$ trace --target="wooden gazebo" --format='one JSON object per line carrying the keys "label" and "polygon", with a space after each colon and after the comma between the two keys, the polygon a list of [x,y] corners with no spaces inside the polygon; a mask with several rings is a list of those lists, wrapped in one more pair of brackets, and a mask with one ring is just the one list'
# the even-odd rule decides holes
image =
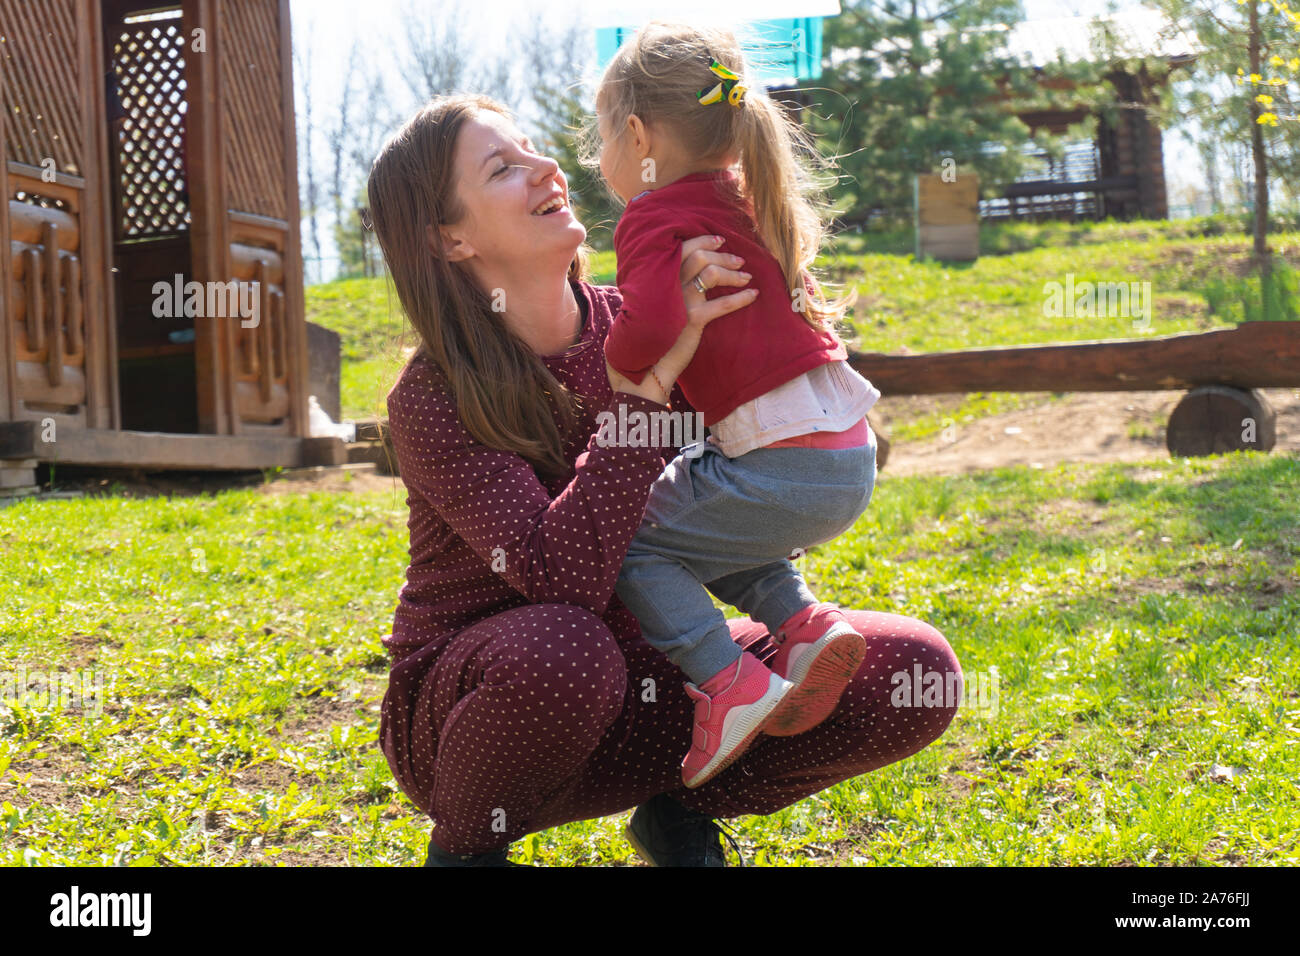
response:
{"label": "wooden gazebo", "polygon": [[0,260],[0,479],[9,486],[30,484],[40,461],[146,468],[255,468],[339,462],[344,458],[341,442],[307,437],[307,336],[304,316],[288,0],[191,0],[161,5],[132,0],[0,0],[0,139],[6,164],[6,201],[0,205],[0,232],[9,236],[9,254]]}

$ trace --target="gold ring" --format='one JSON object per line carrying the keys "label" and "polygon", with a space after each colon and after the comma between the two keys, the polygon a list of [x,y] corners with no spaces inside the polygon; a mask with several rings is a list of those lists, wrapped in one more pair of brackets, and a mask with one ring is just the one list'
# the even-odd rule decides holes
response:
{"label": "gold ring", "polygon": [[706,294],[708,290],[701,281],[701,277],[697,274],[694,278],[693,282],[701,294]]}

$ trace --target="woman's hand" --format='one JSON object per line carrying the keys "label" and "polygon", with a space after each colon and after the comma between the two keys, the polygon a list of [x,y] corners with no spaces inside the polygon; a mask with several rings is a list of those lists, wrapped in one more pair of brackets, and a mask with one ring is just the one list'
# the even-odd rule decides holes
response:
{"label": "woman's hand", "polygon": [[750,289],[709,300],[697,284],[696,279],[707,290],[720,286],[746,286],[751,278],[750,273],[739,271],[744,262],[741,257],[717,251],[723,241],[720,237],[706,236],[692,239],[683,244],[683,261],[680,273],[682,292],[688,316],[688,329],[692,327],[700,331],[712,320],[750,304],[757,297],[758,289]]}
{"label": "woman's hand", "polygon": [[709,300],[696,284],[696,279],[706,290],[719,286],[745,286],[752,276],[739,270],[744,261],[740,257],[717,251],[722,242],[719,237],[705,236],[688,240],[682,246],[681,289],[689,321],[675,344],[653,367],[653,375],[647,374],[639,385],[634,384],[606,363],[607,372],[613,391],[633,394],[666,404],[668,399],[663,390],[670,392],[677,378],[689,364],[698,346],[703,329],[715,319],[752,303],[759,293],[754,288]]}

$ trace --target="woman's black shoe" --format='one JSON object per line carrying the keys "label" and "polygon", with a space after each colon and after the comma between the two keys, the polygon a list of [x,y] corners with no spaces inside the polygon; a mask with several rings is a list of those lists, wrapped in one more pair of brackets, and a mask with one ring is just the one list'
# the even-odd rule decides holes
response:
{"label": "woman's black shoe", "polygon": [[480,854],[450,854],[438,847],[431,838],[425,867],[522,867],[527,865],[512,862],[507,859],[507,849]]}
{"label": "woman's black shoe", "polygon": [[627,839],[642,858],[655,867],[726,867],[724,837],[736,853],[742,867],[746,865],[734,840],[715,820],[707,815],[684,807],[664,794],[654,797],[637,808],[625,830]]}

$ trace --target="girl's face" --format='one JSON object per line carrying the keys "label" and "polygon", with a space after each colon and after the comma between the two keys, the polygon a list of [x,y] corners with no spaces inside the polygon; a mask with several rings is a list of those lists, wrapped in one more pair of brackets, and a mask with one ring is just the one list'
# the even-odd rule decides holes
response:
{"label": "girl's face", "polygon": [[461,128],[456,148],[456,195],[463,213],[458,223],[443,227],[444,247],[452,261],[471,260],[471,265],[490,269],[522,261],[534,266],[551,252],[567,266],[587,232],[569,210],[567,181],[555,160],[539,155],[530,141],[502,114],[482,110],[467,120]]}
{"label": "girl's face", "polygon": [[635,195],[647,188],[647,184],[641,180],[640,172],[641,167],[636,158],[627,128],[617,131],[610,128],[608,111],[601,109],[602,103],[597,101],[598,123],[602,144],[599,160],[602,176],[613,191],[626,203]]}

